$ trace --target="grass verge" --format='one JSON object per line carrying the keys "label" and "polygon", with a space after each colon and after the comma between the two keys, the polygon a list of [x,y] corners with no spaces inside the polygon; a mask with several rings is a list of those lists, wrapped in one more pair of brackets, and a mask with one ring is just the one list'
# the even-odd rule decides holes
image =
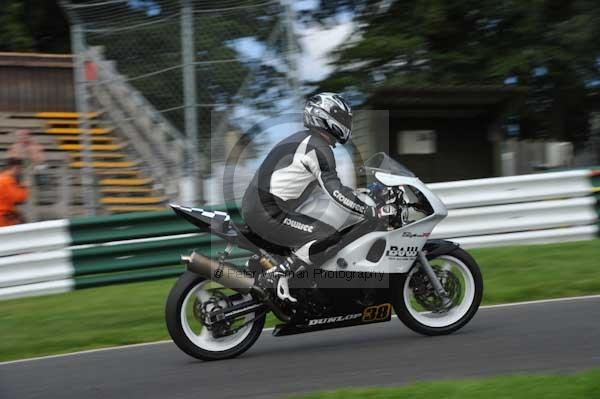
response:
{"label": "grass verge", "polygon": [[[0,361],[104,347],[168,339],[168,335],[164,323],[164,304],[174,279],[163,280],[90,289],[49,296],[0,301]],[[481,249],[470,251],[481,266],[485,282],[484,304],[490,304],[594,294],[600,294],[600,268],[597,263],[600,258],[600,240],[582,242],[516,247]],[[271,326],[275,320],[271,318],[267,321]]]}
{"label": "grass verge", "polygon": [[496,399],[529,399],[533,398],[556,399],[585,399],[597,397],[600,386],[600,370],[597,369],[572,375],[522,376],[496,377],[492,378],[452,381],[444,381],[429,383],[418,383],[396,388],[347,389],[292,397],[299,399],[349,399],[358,398],[381,399],[419,399],[424,398],[465,399],[491,398]]}

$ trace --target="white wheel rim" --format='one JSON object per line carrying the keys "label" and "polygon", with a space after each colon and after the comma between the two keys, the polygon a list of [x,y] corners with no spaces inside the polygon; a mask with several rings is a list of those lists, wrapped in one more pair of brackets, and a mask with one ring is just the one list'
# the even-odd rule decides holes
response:
{"label": "white wheel rim", "polygon": [[[208,329],[203,327],[199,334],[194,332],[189,322],[186,310],[191,301],[195,298],[204,303],[212,296],[206,289],[207,284],[215,284],[209,280],[204,280],[192,288],[186,296],[181,307],[180,314],[181,324],[184,332],[189,340],[195,345],[204,350],[215,352],[220,352],[228,350],[240,344],[250,333],[253,323],[247,324],[234,334],[220,338],[214,338]],[[255,313],[251,313],[243,316],[243,322],[246,322],[255,317]],[[250,295],[246,295],[243,299],[232,302],[235,304],[250,299]],[[219,304],[225,306],[224,301],[220,301]],[[193,320],[200,324],[196,319]]]}
{"label": "white wheel rim", "polygon": [[429,311],[423,311],[413,308],[413,300],[414,296],[409,284],[413,274],[419,269],[415,266],[409,273],[404,284],[403,297],[406,307],[413,318],[418,322],[428,327],[435,328],[440,328],[449,326],[455,323],[465,316],[472,304],[475,296],[475,285],[473,277],[467,266],[459,259],[448,255],[444,255],[434,259],[432,262],[444,260],[444,268],[448,263],[451,264],[452,274],[455,271],[459,272],[462,278],[461,287],[463,290],[463,295],[461,301],[446,312],[440,313],[436,313]]}

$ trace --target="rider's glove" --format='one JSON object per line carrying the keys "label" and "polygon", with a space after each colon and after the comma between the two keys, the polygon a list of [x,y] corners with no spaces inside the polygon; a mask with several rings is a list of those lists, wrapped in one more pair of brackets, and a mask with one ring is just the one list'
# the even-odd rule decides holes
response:
{"label": "rider's glove", "polygon": [[365,217],[370,220],[377,219],[381,219],[397,215],[397,207],[391,204],[387,204],[375,207],[368,207],[365,213]]}
{"label": "rider's glove", "polygon": [[396,206],[391,204],[386,204],[388,205],[384,205],[377,208],[377,217],[379,218],[383,218],[387,217],[394,216],[397,214],[397,210]]}

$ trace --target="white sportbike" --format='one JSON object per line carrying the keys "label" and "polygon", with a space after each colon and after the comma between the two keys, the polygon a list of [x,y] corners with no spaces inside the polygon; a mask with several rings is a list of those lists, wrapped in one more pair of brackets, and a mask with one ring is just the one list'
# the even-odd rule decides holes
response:
{"label": "white sportbike", "polygon": [[[200,228],[225,240],[227,246],[215,259],[196,253],[181,258],[187,269],[171,290],[166,307],[166,323],[172,339],[187,354],[203,360],[217,360],[237,356],[251,347],[262,331],[267,313],[271,311],[280,321],[273,331],[273,335],[282,336],[328,329],[391,321],[393,310],[407,327],[426,336],[450,334],[467,324],[476,313],[482,299],[483,283],[479,267],[473,258],[456,243],[428,239],[434,228],[448,213],[440,199],[406,168],[383,153],[378,153],[366,161],[362,169],[369,187],[360,191],[362,199],[381,210],[382,218],[371,220],[353,217],[325,197],[314,197],[312,201],[303,205],[300,211],[335,226],[340,232],[341,240],[327,250],[327,261],[309,270],[305,269],[289,278],[290,294],[299,300],[295,303],[279,299],[275,293],[262,290],[255,285],[256,275],[283,261],[291,250],[265,241],[243,224],[235,224],[227,213],[170,205],[176,213]],[[241,249],[250,252],[250,258],[239,266],[230,262]]]}

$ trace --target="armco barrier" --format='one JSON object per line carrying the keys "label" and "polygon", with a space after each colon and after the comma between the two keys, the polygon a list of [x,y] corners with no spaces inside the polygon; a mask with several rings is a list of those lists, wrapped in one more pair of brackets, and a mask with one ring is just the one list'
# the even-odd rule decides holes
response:
{"label": "armco barrier", "polygon": [[70,245],[71,239],[68,228],[69,220],[54,220],[13,226],[9,228],[0,228],[0,256],[8,255],[33,251],[39,251],[60,248],[64,248]]}
{"label": "armco barrier", "polygon": [[432,190],[436,192],[449,209],[466,208],[490,205],[518,203],[550,199],[575,197],[589,195],[592,189],[591,170],[575,170],[571,171],[494,178],[469,180],[431,184]]}
{"label": "armco barrier", "polygon": [[459,237],[452,240],[458,242],[462,247],[469,248],[477,248],[516,245],[525,245],[555,243],[574,241],[590,240],[598,237],[599,228],[597,224],[584,226],[570,227],[554,229],[528,231],[472,237]]}
{"label": "armco barrier", "polygon": [[0,287],[22,286],[28,284],[71,278],[73,276],[74,270],[70,260],[70,251],[66,249],[53,251],[32,253],[5,257],[0,258]]}
{"label": "armco barrier", "polygon": [[[199,231],[196,227],[177,217],[169,211],[42,222],[0,229],[0,299],[63,292],[75,289],[171,277],[181,273],[184,269],[179,263],[179,256],[194,249],[213,257],[225,247],[223,242]],[[434,231],[432,237],[453,239],[466,247],[478,247],[543,243],[591,239],[598,235],[598,208],[594,192],[600,195],[600,173],[587,170],[571,171],[432,184],[431,188],[442,198],[449,208],[449,215]],[[232,255],[233,263],[243,262],[248,253],[237,249]],[[240,218],[236,209],[228,209],[234,221]]]}
{"label": "armco barrier", "polygon": [[74,290],[74,280],[70,277],[69,279],[46,281],[44,282],[0,288],[0,300],[12,299],[17,298],[31,296],[36,296],[61,293],[68,292]]}
{"label": "armco barrier", "polygon": [[593,225],[597,219],[597,214],[595,209],[596,199],[592,196],[585,197],[531,202],[525,203],[500,205],[450,210],[447,218],[437,226],[432,236],[436,238],[451,238],[469,236],[481,236],[502,233],[559,228],[564,226]]}

